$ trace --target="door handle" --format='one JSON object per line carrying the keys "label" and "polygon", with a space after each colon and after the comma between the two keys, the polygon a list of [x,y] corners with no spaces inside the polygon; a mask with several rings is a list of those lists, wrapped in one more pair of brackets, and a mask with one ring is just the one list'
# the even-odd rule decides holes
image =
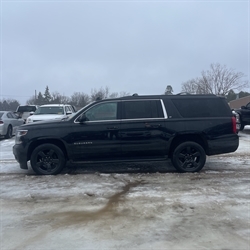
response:
{"label": "door handle", "polygon": [[153,124],[145,123],[145,127],[148,128],[157,128],[161,127],[161,124]]}
{"label": "door handle", "polygon": [[117,127],[115,126],[111,127],[107,127],[107,130],[117,130]]}

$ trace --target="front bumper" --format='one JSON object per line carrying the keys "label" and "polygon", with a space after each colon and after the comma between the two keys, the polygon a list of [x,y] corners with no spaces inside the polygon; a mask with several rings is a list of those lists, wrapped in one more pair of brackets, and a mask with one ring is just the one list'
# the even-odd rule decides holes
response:
{"label": "front bumper", "polygon": [[13,147],[13,153],[15,157],[15,158],[19,164],[21,169],[28,169],[27,160],[27,153],[23,147],[22,144],[15,144]]}

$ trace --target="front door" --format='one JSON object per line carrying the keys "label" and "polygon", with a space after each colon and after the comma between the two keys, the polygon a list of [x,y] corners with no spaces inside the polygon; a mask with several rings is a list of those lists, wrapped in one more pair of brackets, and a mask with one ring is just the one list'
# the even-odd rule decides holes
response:
{"label": "front door", "polygon": [[91,107],[85,112],[85,116],[87,117],[87,121],[82,123],[74,123],[73,130],[71,136],[71,144],[73,159],[73,161],[99,161],[112,160],[116,159],[121,156],[121,148],[119,135],[120,127],[120,120],[117,119],[118,107],[118,102],[104,102]]}

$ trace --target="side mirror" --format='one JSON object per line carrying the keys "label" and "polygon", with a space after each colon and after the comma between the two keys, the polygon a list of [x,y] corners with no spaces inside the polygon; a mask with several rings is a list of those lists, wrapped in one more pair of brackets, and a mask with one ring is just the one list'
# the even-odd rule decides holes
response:
{"label": "side mirror", "polygon": [[86,113],[84,113],[80,115],[78,119],[78,122],[82,123],[88,120],[88,119],[85,114]]}
{"label": "side mirror", "polygon": [[35,113],[32,111],[31,110],[30,115],[33,115]]}
{"label": "side mirror", "polygon": [[246,106],[241,106],[241,109],[246,109]]}
{"label": "side mirror", "polygon": [[67,111],[66,114],[67,115],[71,115],[73,113],[71,111]]}

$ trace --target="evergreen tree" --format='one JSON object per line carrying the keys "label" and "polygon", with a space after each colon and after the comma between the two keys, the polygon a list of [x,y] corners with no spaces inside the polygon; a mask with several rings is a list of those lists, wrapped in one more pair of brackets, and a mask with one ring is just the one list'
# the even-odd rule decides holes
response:
{"label": "evergreen tree", "polygon": [[237,96],[235,92],[233,92],[235,91],[231,89],[226,96],[227,102],[229,102],[236,99],[236,95]]}
{"label": "evergreen tree", "polygon": [[245,97],[250,95],[250,93],[248,92],[241,91],[240,93],[239,91],[239,98]]}
{"label": "evergreen tree", "polygon": [[44,97],[44,104],[49,104],[51,102],[52,98],[50,93],[49,90],[48,86],[47,85],[45,90]]}
{"label": "evergreen tree", "polygon": [[38,96],[36,101],[36,105],[41,105],[45,104],[43,95],[42,95],[40,91],[38,94]]}

